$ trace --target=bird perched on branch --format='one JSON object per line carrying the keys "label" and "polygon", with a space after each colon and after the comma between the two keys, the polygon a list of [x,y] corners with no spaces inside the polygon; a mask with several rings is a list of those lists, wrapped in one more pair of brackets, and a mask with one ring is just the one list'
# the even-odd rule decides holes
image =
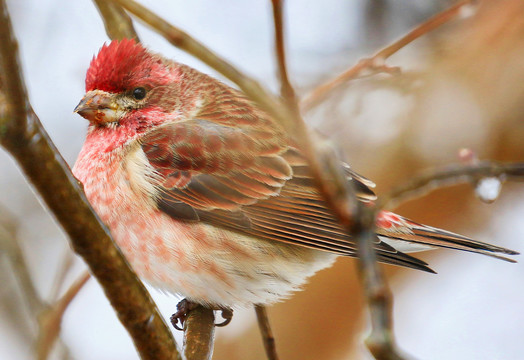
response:
{"label": "bird perched on branch", "polygon": [[[86,94],[74,111],[89,120],[87,137],[73,170],[74,174],[83,184],[88,199],[139,276],[157,289],[185,296],[190,302],[224,308],[257,304],[269,304],[287,297],[317,271],[331,265],[337,256],[356,257],[356,244],[339,224],[315,187],[305,158],[276,121],[240,92],[198,71],[155,54],[132,40],[123,40],[104,45],[92,61],[86,75]],[[433,272],[426,263],[405,253],[437,247],[451,248],[500,257],[496,253],[512,255],[516,252],[414,222],[383,210],[377,217],[375,249],[380,262]],[[373,183],[344,166],[348,181],[352,181],[360,201],[374,200]]]}

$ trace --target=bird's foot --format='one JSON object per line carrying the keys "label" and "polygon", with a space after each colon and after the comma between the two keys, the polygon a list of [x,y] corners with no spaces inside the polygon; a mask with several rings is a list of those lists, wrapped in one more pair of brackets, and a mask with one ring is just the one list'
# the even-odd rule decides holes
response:
{"label": "bird's foot", "polygon": [[[184,324],[188,317],[190,312],[196,308],[201,305],[193,302],[187,299],[184,299],[177,304],[177,311],[171,316],[170,320],[174,328],[183,332],[184,328]],[[209,308],[213,310],[221,311],[221,315],[224,319],[224,321],[214,325],[220,327],[226,326],[231,321],[233,314],[233,310],[229,308],[225,307],[215,306],[216,307],[210,306]]]}
{"label": "bird's foot", "polygon": [[[183,331],[184,324],[188,316],[190,311],[196,308],[200,305],[191,301],[187,299],[182,299],[177,305],[177,311],[171,316],[170,320],[174,328],[178,330]],[[180,322],[180,328],[178,323]]]}
{"label": "bird's foot", "polygon": [[231,308],[223,307],[219,307],[218,309],[214,309],[221,311],[221,315],[224,320],[223,322],[216,324],[214,325],[218,327],[223,327],[227,325],[231,322],[233,315],[233,311]]}

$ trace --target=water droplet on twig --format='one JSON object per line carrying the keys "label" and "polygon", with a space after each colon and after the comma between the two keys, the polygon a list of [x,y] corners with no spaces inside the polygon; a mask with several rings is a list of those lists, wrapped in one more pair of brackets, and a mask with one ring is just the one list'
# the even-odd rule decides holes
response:
{"label": "water droplet on twig", "polygon": [[498,197],[501,191],[502,184],[499,178],[495,177],[487,177],[478,181],[475,188],[475,192],[480,200],[487,203],[491,203],[495,201]]}

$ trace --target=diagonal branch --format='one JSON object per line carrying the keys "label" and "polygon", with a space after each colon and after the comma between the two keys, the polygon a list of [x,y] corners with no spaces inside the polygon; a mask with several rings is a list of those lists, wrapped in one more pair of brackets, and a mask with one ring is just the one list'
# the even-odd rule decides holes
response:
{"label": "diagonal branch", "polygon": [[131,19],[127,13],[122,8],[122,7],[114,3],[103,0],[94,0],[97,7],[104,22],[106,32],[111,39],[121,40],[125,38],[139,40],[138,36],[135,30]]}
{"label": "diagonal branch", "polygon": [[[391,292],[386,282],[381,268],[378,264],[376,253],[373,245],[376,239],[375,228],[375,222],[376,214],[373,207],[368,208],[356,200],[353,185],[340,177],[333,177],[339,181],[337,186],[345,204],[340,203],[341,206],[351,206],[352,202],[356,205],[351,222],[345,224],[350,236],[354,237],[358,247],[359,256],[358,267],[366,298],[371,315],[371,323],[372,327],[371,334],[366,342],[373,355],[378,359],[402,359],[397,349],[393,338],[392,317],[392,306],[393,300]],[[283,33],[282,4],[281,0],[272,0],[275,31],[276,38],[275,42],[281,85],[282,96],[289,109],[295,114],[299,113],[294,91],[287,77]],[[263,308],[256,307],[258,320],[263,332],[268,358],[276,354],[269,327],[267,316]],[[340,170],[340,164],[338,158],[333,154],[326,154],[327,170],[335,176]]]}
{"label": "diagonal branch", "polygon": [[39,360],[43,360],[47,359],[52,348],[59,334],[64,313],[75,297],[90,278],[90,274],[86,271],[80,276],[59,300],[39,314],[38,321],[40,329],[36,347],[37,349],[37,357]]}
{"label": "diagonal branch", "polygon": [[423,23],[419,25],[395,42],[379,51],[371,57],[363,59],[353,66],[336,77],[321,85],[316,88],[301,101],[301,110],[306,111],[311,109],[326,99],[329,94],[340,87],[347,82],[370,72],[398,72],[398,68],[392,68],[385,65],[385,61],[391,56],[410,43],[422,36],[448,22],[457,17],[463,10],[465,6],[470,6],[474,0],[464,0],[435,15]]}
{"label": "diagonal branch", "polygon": [[138,280],[111,239],[106,229],[92,210],[78,182],[72,175],[67,165],[49,138],[29,103],[22,78],[17,51],[18,46],[13,34],[5,0],[0,0],[0,69],[3,81],[2,88],[7,104],[5,113],[0,114],[0,143],[16,160],[27,178],[33,185],[55,217],[69,236],[75,252],[82,256],[101,285],[120,319],[132,337],[136,347],[143,359],[174,359],[178,356],[173,337],[144,287]]}

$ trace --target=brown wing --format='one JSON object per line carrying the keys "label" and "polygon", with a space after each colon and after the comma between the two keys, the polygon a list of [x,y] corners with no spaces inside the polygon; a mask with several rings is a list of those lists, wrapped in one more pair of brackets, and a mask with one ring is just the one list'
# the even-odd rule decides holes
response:
{"label": "brown wing", "polygon": [[[277,134],[263,131],[257,126],[232,127],[229,123],[202,119],[196,119],[161,127],[141,138],[142,147],[150,163],[163,179],[158,205],[161,210],[178,220],[193,221],[199,220],[224,228],[271,241],[279,241],[349,256],[356,256],[356,246],[339,225],[315,188],[304,158],[296,149],[287,146],[283,138]],[[380,261],[430,271],[426,263],[396,250],[377,238],[376,246]],[[348,169],[348,177],[354,181],[361,200],[375,198],[366,181]]]}

